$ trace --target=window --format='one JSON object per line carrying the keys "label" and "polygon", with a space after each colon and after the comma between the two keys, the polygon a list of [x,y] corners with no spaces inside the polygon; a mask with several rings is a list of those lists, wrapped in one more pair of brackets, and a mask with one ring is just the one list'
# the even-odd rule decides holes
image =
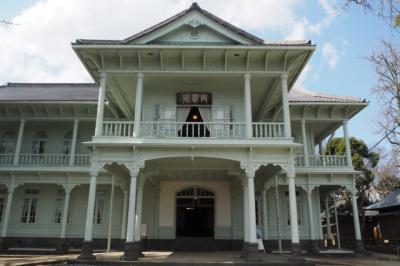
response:
{"label": "window", "polygon": [[23,205],[22,210],[21,219],[21,223],[35,223],[36,217],[37,205],[39,190],[33,189],[27,189],[25,192],[25,196]]}
{"label": "window", "polygon": [[[296,201],[297,211],[298,221],[298,225],[301,225],[302,223],[302,203],[299,191],[296,191]],[[286,200],[285,200],[287,219],[287,225],[290,225],[290,210],[289,195],[288,191],[285,191]]]}
{"label": "window", "polygon": [[9,154],[14,153],[15,147],[15,133],[10,131],[6,131],[1,137],[0,144],[0,154]]}
{"label": "window", "polygon": [[73,135],[72,131],[67,132],[64,136],[63,149],[62,153],[65,155],[69,155],[71,151],[72,135]]}
{"label": "window", "polygon": [[45,146],[47,141],[47,135],[46,133],[42,131],[37,131],[33,136],[32,149],[32,153],[35,154],[44,154],[45,150]]}
{"label": "window", "polygon": [[2,222],[3,218],[4,206],[5,200],[4,198],[0,198],[0,222]]}
{"label": "window", "polygon": [[65,196],[63,190],[59,190],[57,196],[56,203],[55,201],[54,219],[54,223],[58,224],[61,223],[62,215],[63,205]]}
{"label": "window", "polygon": [[105,199],[105,191],[103,190],[100,190],[96,191],[96,197],[93,222],[95,224],[102,224],[103,220],[104,213]]}

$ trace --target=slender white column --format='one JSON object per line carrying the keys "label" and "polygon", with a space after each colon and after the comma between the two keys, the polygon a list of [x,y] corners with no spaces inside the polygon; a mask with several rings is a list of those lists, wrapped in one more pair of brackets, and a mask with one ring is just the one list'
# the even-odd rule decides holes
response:
{"label": "slender white column", "polygon": [[14,185],[10,185],[8,188],[7,195],[6,207],[4,215],[4,218],[2,222],[2,226],[1,237],[6,237],[7,235],[9,220],[12,204],[14,192],[15,188]]}
{"label": "slender white column", "polygon": [[347,161],[347,166],[352,167],[352,159],[351,154],[350,143],[348,131],[348,122],[346,119],[343,123],[343,129],[345,145]]}
{"label": "slender white column", "polygon": [[277,231],[278,243],[278,248],[281,255],[282,253],[282,246],[281,234],[281,230],[280,211],[279,196],[278,179],[277,175],[275,175],[275,194],[276,212]]}
{"label": "slender white column", "polygon": [[263,213],[262,211],[263,216],[262,220],[263,224],[263,239],[266,240],[268,239],[268,227],[267,218],[268,220],[267,213],[267,192],[268,191],[264,190],[262,192],[262,207]]}
{"label": "slender white column", "polygon": [[115,177],[113,174],[112,178],[111,189],[110,204],[110,208],[108,225],[108,229],[107,246],[107,252],[109,252],[111,248],[111,242],[112,224],[113,206],[114,197],[114,193],[115,189],[114,188]]}
{"label": "slender white column", "polygon": [[252,176],[248,176],[248,187],[247,185],[248,191],[248,204],[249,212],[248,210],[249,216],[249,242],[251,243],[255,243],[257,242],[256,233],[256,222],[255,201],[254,180],[254,175]]}
{"label": "slender white column", "polygon": [[160,192],[158,185],[155,190],[156,191],[155,198],[156,202],[155,213],[155,238],[158,239],[159,235],[159,210]]}
{"label": "slender white column", "polygon": [[361,240],[361,233],[359,219],[358,204],[357,206],[356,190],[354,186],[353,187],[351,192],[352,198],[352,202],[353,216],[355,235],[355,239],[357,240]]}
{"label": "slender white column", "polygon": [[100,84],[98,101],[97,112],[96,120],[95,135],[97,137],[102,135],[103,121],[104,113],[105,95],[107,80],[107,74],[105,73],[101,73],[100,78],[101,76]]}
{"label": "slender white column", "polygon": [[298,225],[297,204],[296,200],[295,181],[295,174],[293,173],[289,173],[287,174],[288,178],[289,198],[290,215],[291,235],[291,242],[294,244],[299,244],[299,236]]}
{"label": "slender white column", "polygon": [[[332,241],[332,237],[331,226],[330,219],[329,202],[329,193],[326,197],[325,201],[325,205],[326,221],[327,235],[328,243],[331,239]],[[329,247],[329,242],[328,245]]]}
{"label": "slender white column", "polygon": [[70,166],[73,166],[75,160],[74,160],[76,152],[77,135],[78,129],[79,120],[75,118],[73,128],[73,132],[70,151],[70,156],[69,160]]}
{"label": "slender white column", "polygon": [[282,74],[281,77],[282,100],[282,107],[284,123],[285,135],[285,137],[290,138],[291,136],[290,114],[289,106],[288,93],[288,86],[287,84],[288,74]]}
{"label": "slender white column", "polygon": [[302,134],[303,146],[304,158],[305,166],[309,166],[309,159],[308,146],[306,132],[305,120],[301,120],[301,130]]}
{"label": "slender white column", "polygon": [[143,189],[144,183],[143,176],[141,176],[139,182],[137,190],[136,212],[135,227],[135,241],[140,241],[141,239],[141,225],[142,211],[143,193]]}
{"label": "slender white column", "polygon": [[306,192],[307,194],[308,213],[309,221],[310,241],[315,239],[314,224],[313,210],[312,205],[312,189],[310,188],[308,188]]}
{"label": "slender white column", "polygon": [[249,242],[249,221],[248,202],[248,196],[247,179],[245,182],[244,180],[242,184],[243,186],[243,208],[244,214],[243,212],[244,218],[244,240],[245,242]]}
{"label": "slender white column", "polygon": [[244,76],[245,81],[244,88],[245,114],[246,133],[246,137],[249,138],[253,137],[252,122],[252,115],[251,96],[251,75],[247,73]]}
{"label": "slender white column", "polygon": [[125,239],[126,235],[127,220],[127,216],[128,200],[129,192],[128,190],[124,190],[123,193],[124,197],[123,198],[122,217],[121,232],[121,239]]}
{"label": "slender white column", "polygon": [[130,186],[129,201],[128,214],[127,231],[126,238],[126,242],[133,242],[135,238],[135,225],[136,205],[136,196],[137,182],[137,178],[138,172],[132,171],[131,172],[131,181]]}
{"label": "slender white column", "polygon": [[340,232],[339,227],[339,223],[337,214],[336,201],[336,195],[337,194],[333,193],[334,205],[335,224],[336,226],[336,237],[339,250],[340,249],[341,249]]}
{"label": "slender white column", "polygon": [[90,183],[88,196],[88,200],[86,217],[85,230],[84,241],[88,242],[92,241],[93,223],[94,211],[95,205],[96,189],[97,177],[98,173],[95,173],[91,172],[90,175]]}
{"label": "slender white column", "polygon": [[14,165],[18,165],[19,161],[19,157],[21,150],[23,136],[25,123],[25,119],[21,119],[20,121],[18,133],[16,145],[14,159]]}
{"label": "slender white column", "polygon": [[139,137],[140,133],[142,107],[143,95],[143,73],[138,73],[137,76],[136,90],[135,103],[134,125],[134,137]]}
{"label": "slender white column", "polygon": [[64,206],[63,209],[62,216],[61,227],[60,238],[64,238],[66,237],[66,233],[68,218],[69,209],[70,199],[71,188],[65,188]]}

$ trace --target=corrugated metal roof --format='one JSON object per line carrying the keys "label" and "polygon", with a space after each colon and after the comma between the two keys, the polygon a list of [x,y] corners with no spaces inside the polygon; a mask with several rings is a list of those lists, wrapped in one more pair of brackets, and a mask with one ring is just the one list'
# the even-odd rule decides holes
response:
{"label": "corrugated metal roof", "polygon": [[[5,85],[0,87],[0,101],[81,101],[97,101],[98,93],[98,86],[94,83],[8,83]],[[365,100],[358,97],[342,96],[338,96],[302,90],[294,89],[289,92],[289,102],[335,102],[352,103],[365,102]]]}
{"label": "corrugated metal roof", "polygon": [[339,96],[331,94],[310,91],[295,89],[294,89],[290,91],[289,96],[289,100],[292,102],[335,102],[352,103],[365,102],[365,99],[361,98],[362,97],[344,96]]}
{"label": "corrugated metal roof", "polygon": [[5,101],[9,102],[16,101],[96,101],[98,96],[98,89],[95,83],[8,83],[8,84],[0,87],[0,101]]}
{"label": "corrugated metal roof", "polygon": [[400,187],[396,187],[395,190],[390,193],[382,200],[378,202],[367,207],[365,208],[368,210],[373,210],[387,208],[391,207],[400,206]]}

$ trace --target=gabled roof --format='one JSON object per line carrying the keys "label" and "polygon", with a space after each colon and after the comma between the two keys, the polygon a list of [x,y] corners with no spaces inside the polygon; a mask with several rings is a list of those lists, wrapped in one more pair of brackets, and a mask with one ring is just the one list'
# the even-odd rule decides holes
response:
{"label": "gabled roof", "polygon": [[365,208],[368,210],[387,209],[387,208],[396,207],[400,208],[400,187],[397,187],[383,199],[380,201]]}
{"label": "gabled roof", "polygon": [[[92,101],[97,102],[98,94],[98,86],[94,83],[7,83],[6,85],[0,86],[0,102],[5,102],[28,101],[32,102],[39,101]],[[291,103],[298,102],[312,102],[353,103],[365,102],[365,99],[356,97],[342,96],[336,96],[328,94],[316,93],[309,91],[294,89],[289,92],[289,100]]]}
{"label": "gabled roof", "polygon": [[235,26],[218,17],[199,7],[199,6],[195,1],[189,8],[149,28],[122,40],[99,40],[77,39],[75,44],[128,44],[162,28],[181,18],[194,11],[197,11],[206,17],[235,33],[259,45],[263,45],[265,41]]}

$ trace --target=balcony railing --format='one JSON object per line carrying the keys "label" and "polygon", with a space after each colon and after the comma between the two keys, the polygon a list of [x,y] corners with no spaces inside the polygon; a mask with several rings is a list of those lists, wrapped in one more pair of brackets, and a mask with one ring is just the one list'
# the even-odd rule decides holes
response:
{"label": "balcony railing", "polygon": [[[142,121],[140,135],[143,138],[203,138],[226,139],[242,139],[246,138],[246,124],[243,122],[179,122],[148,121]],[[252,123],[253,138],[284,138],[284,123]],[[108,137],[133,137],[133,122],[127,121],[108,121],[103,123],[103,136]]]}
{"label": "balcony railing", "polygon": [[[89,166],[90,155],[86,154],[75,154],[74,161],[72,165],[70,163],[70,156],[63,154],[20,154],[18,157],[18,161],[17,165],[22,166],[47,166],[51,167],[74,166]],[[14,154],[0,154],[0,166],[10,166],[14,165]]]}
{"label": "balcony railing", "polygon": [[346,167],[348,166],[347,161],[347,156],[343,155],[312,155],[314,156],[309,156],[309,165],[307,166],[306,165],[304,156],[296,156],[295,159],[296,166],[300,167]]}

